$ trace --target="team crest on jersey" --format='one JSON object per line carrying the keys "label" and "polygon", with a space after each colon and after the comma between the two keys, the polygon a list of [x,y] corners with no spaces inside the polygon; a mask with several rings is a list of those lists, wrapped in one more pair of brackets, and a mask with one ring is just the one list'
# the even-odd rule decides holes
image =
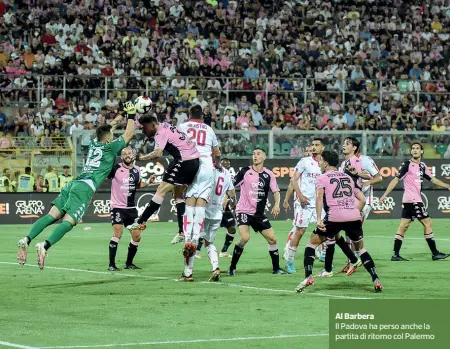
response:
{"label": "team crest on jersey", "polygon": [[268,176],[265,172],[263,175],[264,178],[268,178]]}

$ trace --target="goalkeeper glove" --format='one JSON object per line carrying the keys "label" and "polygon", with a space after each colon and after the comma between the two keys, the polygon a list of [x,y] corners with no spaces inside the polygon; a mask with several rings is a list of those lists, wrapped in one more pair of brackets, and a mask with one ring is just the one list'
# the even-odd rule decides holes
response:
{"label": "goalkeeper glove", "polygon": [[127,119],[131,119],[134,120],[136,115],[136,108],[133,102],[129,101],[130,102],[126,102],[124,106],[124,110],[127,114]]}

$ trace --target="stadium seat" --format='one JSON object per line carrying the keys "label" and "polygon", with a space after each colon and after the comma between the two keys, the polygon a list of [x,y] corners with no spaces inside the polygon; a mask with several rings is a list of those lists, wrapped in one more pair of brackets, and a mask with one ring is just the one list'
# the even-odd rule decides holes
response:
{"label": "stadium seat", "polygon": [[284,155],[289,155],[290,153],[290,149],[291,151],[292,146],[291,144],[286,142],[281,145],[281,154]]}
{"label": "stadium seat", "polygon": [[274,143],[273,149],[274,155],[280,155],[281,153],[281,147],[279,143]]}
{"label": "stadium seat", "polygon": [[439,154],[442,158],[445,153],[447,149],[447,145],[441,144],[437,147],[436,151],[438,155]]}

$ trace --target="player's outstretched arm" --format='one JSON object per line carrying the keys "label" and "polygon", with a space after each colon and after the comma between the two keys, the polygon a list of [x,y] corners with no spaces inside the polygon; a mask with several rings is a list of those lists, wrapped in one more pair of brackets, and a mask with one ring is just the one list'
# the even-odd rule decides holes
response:
{"label": "player's outstretched arm", "polygon": [[432,183],[442,188],[444,188],[450,190],[450,184],[448,184],[434,177],[432,177],[431,180]]}
{"label": "player's outstretched arm", "polygon": [[285,210],[286,211],[291,208],[290,207],[289,200],[294,190],[292,183],[290,183],[286,192],[285,198],[283,203],[283,207]]}
{"label": "player's outstretched arm", "polygon": [[399,182],[400,181],[399,178],[395,177],[389,184],[384,194],[380,197],[379,201],[380,203],[389,195]]}
{"label": "player's outstretched arm", "polygon": [[139,156],[139,160],[144,160],[142,161],[149,160],[159,158],[163,155],[163,149],[157,148],[154,151],[148,154],[142,155]]}
{"label": "player's outstretched arm", "polygon": [[125,102],[124,110],[127,114],[127,119],[128,119],[125,131],[123,135],[122,136],[124,139],[126,144],[128,144],[134,136],[135,124],[136,108],[133,102],[127,102],[126,104]]}

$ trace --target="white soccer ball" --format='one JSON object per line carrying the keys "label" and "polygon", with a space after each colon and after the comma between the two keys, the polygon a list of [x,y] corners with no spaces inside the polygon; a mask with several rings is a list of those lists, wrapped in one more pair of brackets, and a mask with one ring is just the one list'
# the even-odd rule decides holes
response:
{"label": "white soccer ball", "polygon": [[152,100],[148,97],[143,96],[139,96],[134,102],[136,109],[136,111],[140,114],[144,114],[149,113],[152,107]]}

